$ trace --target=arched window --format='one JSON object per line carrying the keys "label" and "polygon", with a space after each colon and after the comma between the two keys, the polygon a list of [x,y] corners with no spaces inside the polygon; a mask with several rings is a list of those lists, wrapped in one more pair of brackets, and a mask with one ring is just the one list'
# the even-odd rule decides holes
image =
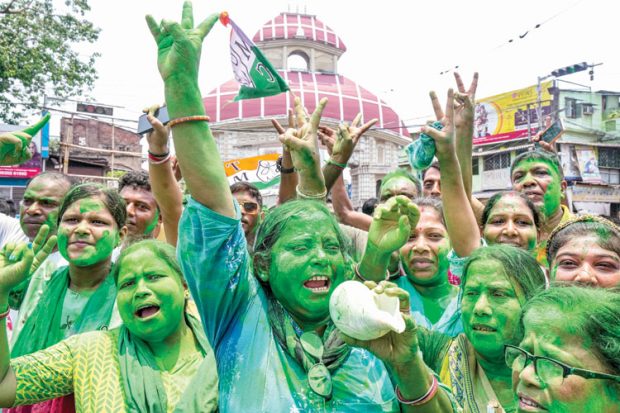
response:
{"label": "arched window", "polygon": [[290,53],[287,59],[287,66],[288,70],[309,71],[309,57],[305,52],[297,50]]}

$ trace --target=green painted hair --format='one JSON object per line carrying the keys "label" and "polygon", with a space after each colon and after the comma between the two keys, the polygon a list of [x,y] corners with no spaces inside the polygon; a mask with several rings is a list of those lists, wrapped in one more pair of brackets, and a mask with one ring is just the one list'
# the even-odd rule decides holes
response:
{"label": "green painted hair", "polygon": [[525,304],[521,323],[529,311],[536,310],[544,317],[546,313],[544,309],[551,307],[560,311],[568,322],[562,324],[567,327],[567,333],[584,338],[584,345],[591,345],[591,351],[609,370],[613,375],[620,375],[620,288],[609,289],[581,286],[569,283],[553,284],[551,288],[538,294]]}
{"label": "green painted hair", "polygon": [[565,179],[564,178],[563,169],[560,163],[558,156],[547,151],[537,149],[537,150],[522,153],[515,158],[511,166],[510,171],[511,177],[514,170],[521,162],[531,160],[541,161],[550,164],[555,168],[559,175],[561,180]]}
{"label": "green painted hair", "polygon": [[407,170],[402,168],[399,168],[393,171],[392,171],[387,174],[382,178],[380,188],[380,192],[382,191],[386,183],[390,180],[396,178],[403,178],[408,180],[412,182],[416,189],[418,195],[422,193],[421,184],[419,179],[415,177],[412,173]]}
{"label": "green painted hair", "polygon": [[351,242],[342,232],[336,219],[324,203],[316,201],[306,200],[292,200],[276,207],[270,211],[258,228],[254,245],[253,266],[256,274],[258,274],[260,269],[264,271],[270,269],[272,248],[289,223],[293,219],[311,219],[311,214],[317,212],[326,216],[337,235],[341,251],[348,261],[352,255]]}
{"label": "green painted hair", "polygon": [[480,260],[486,261],[491,260],[498,261],[502,266],[513,288],[518,291],[517,286],[523,291],[526,301],[533,297],[536,293],[545,288],[547,283],[545,275],[537,261],[527,252],[519,248],[512,246],[500,244],[497,244],[479,248],[471,254],[464,265],[461,285],[464,286],[469,275],[469,268],[473,262]]}
{"label": "green painted hair", "polygon": [[176,257],[176,248],[167,243],[152,239],[145,239],[131,244],[123,249],[118,258],[112,272],[115,282],[117,282],[121,267],[125,258],[130,254],[139,249],[148,249],[153,252],[156,256],[167,264],[179,277],[184,285],[185,283],[181,268]]}

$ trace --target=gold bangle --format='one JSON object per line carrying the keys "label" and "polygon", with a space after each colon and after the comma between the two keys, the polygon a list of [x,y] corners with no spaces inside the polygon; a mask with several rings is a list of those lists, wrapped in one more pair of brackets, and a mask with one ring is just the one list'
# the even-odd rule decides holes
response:
{"label": "gold bangle", "polygon": [[210,117],[206,115],[197,115],[195,116],[190,116],[178,118],[169,121],[168,126],[171,128],[179,124],[192,121],[204,121],[208,122],[210,121]]}

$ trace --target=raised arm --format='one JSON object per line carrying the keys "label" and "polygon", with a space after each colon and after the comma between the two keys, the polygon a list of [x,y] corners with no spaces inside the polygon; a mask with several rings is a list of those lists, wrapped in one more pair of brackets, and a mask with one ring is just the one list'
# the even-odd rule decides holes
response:
{"label": "raised arm", "polygon": [[218,14],[213,14],[194,28],[192,6],[190,2],[184,2],[181,24],[165,19],[159,25],[151,15],[145,18],[158,47],[158,68],[164,82],[166,103],[171,120],[170,124],[175,144],[176,153],[182,172],[190,193],[195,200],[223,216],[235,217],[233,199],[218,150],[207,121],[198,82],[198,74],[202,43],[204,39],[218,19]]}
{"label": "raised arm", "polygon": [[[371,216],[355,211],[348,196],[341,173],[338,173],[335,181],[331,189],[332,203],[336,216],[341,223],[360,229],[364,231],[368,231],[372,220]],[[349,159],[363,132],[364,132],[377,121],[373,120],[363,126],[370,125],[361,132],[361,128],[356,128],[352,134],[350,128],[348,134],[339,134],[331,128],[324,126],[319,126],[319,137],[326,148],[331,158],[335,147],[338,158],[344,158]],[[327,164],[332,168],[337,168],[341,171],[343,169],[335,165]],[[340,155],[344,152],[344,156]],[[360,115],[355,118],[358,119]]]}
{"label": "raised arm", "polygon": [[161,213],[166,240],[170,244],[176,247],[178,236],[178,226],[183,208],[183,194],[175,178],[170,159],[169,137],[169,129],[160,122],[154,115],[155,110],[157,110],[158,106],[152,106],[147,111],[147,119],[153,127],[153,132],[147,134],[146,138],[149,146],[149,155],[158,156],[165,160],[152,160],[149,156],[149,172],[151,187],[154,196]]}
{"label": "raised arm", "polygon": [[[472,208],[468,208],[469,204],[461,175],[461,171],[456,153],[455,142],[455,130],[454,123],[455,103],[463,107],[463,113],[473,113],[473,106],[468,94],[456,94],[456,100],[452,89],[449,89],[444,127],[441,131],[430,127],[423,127],[422,132],[430,136],[435,140],[436,148],[436,155],[439,161],[441,170],[441,195],[445,220],[451,243],[458,256],[467,258],[480,244],[480,234]],[[438,105],[436,94],[430,93],[434,108]]]}

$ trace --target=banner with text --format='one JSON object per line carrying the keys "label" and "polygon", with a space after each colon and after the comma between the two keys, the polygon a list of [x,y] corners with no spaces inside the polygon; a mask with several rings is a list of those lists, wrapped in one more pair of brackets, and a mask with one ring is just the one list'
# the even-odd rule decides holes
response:
{"label": "banner with text", "polygon": [[[525,88],[477,100],[475,109],[474,130],[473,144],[482,145],[524,138],[528,138],[528,116],[532,135],[537,131],[538,126],[537,111],[537,89],[535,85]],[[541,84],[541,90],[542,112],[543,116],[550,114],[552,97],[548,90],[552,85],[553,81],[548,81]]]}

